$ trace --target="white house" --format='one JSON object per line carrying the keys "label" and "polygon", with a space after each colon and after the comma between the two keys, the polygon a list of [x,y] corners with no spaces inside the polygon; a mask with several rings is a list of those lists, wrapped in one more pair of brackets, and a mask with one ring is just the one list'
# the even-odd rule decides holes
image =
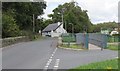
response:
{"label": "white house", "polygon": [[112,30],[110,34],[110,35],[119,34],[118,29],[119,28],[114,28],[113,32]]}
{"label": "white house", "polygon": [[59,22],[58,23],[50,24],[42,31],[42,36],[47,36],[54,37],[58,37],[62,35],[63,33],[67,33],[67,31],[63,28],[63,24]]}
{"label": "white house", "polygon": [[110,35],[119,34],[119,32],[115,30],[111,32]]}

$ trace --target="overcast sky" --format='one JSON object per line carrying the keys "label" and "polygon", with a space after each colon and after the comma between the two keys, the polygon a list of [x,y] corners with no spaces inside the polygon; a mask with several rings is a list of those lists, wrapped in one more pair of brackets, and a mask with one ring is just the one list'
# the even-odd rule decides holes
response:
{"label": "overcast sky", "polygon": [[[96,24],[97,23],[105,22],[112,21],[116,21],[117,23],[118,19],[118,3],[120,0],[75,0],[73,1],[76,1],[78,4],[82,9],[83,10],[88,10],[88,14],[92,23]],[[58,5],[66,3],[64,2],[69,2],[73,0],[46,0],[45,0],[47,3],[47,7],[45,11],[44,9],[45,14],[42,16],[47,19],[48,19],[47,15],[52,13],[52,10],[56,8],[57,6],[58,8]]]}

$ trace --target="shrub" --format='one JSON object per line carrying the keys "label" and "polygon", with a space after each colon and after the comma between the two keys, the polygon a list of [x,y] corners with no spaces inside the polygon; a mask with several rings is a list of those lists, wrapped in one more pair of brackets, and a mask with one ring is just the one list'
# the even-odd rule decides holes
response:
{"label": "shrub", "polygon": [[10,15],[3,14],[2,22],[3,20],[2,27],[2,35],[3,39],[5,37],[15,37],[21,34],[20,33],[19,27],[16,23],[15,19]]}

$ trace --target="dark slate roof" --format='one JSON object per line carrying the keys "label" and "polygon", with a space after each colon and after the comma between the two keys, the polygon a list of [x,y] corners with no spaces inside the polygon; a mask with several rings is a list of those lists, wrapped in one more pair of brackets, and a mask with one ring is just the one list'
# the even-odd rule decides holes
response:
{"label": "dark slate roof", "polygon": [[57,29],[60,25],[59,25],[56,23],[52,24],[50,24],[42,31],[45,32],[49,32],[49,31],[53,30],[53,31]]}

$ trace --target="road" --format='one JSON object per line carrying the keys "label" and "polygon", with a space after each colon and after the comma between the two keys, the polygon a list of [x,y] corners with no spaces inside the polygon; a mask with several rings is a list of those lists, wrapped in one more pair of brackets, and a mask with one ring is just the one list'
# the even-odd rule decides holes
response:
{"label": "road", "polygon": [[62,48],[56,48],[57,43],[57,39],[53,38],[46,38],[48,39],[34,41],[28,42],[24,42],[20,43],[5,47],[2,51],[2,68],[5,69],[45,69],[43,70],[52,69],[69,69],[82,65],[94,62],[101,61],[109,59],[113,59],[119,56],[117,51],[106,50],[108,49],[102,50],[104,51],[98,50],[83,50],[77,51],[61,49]]}

